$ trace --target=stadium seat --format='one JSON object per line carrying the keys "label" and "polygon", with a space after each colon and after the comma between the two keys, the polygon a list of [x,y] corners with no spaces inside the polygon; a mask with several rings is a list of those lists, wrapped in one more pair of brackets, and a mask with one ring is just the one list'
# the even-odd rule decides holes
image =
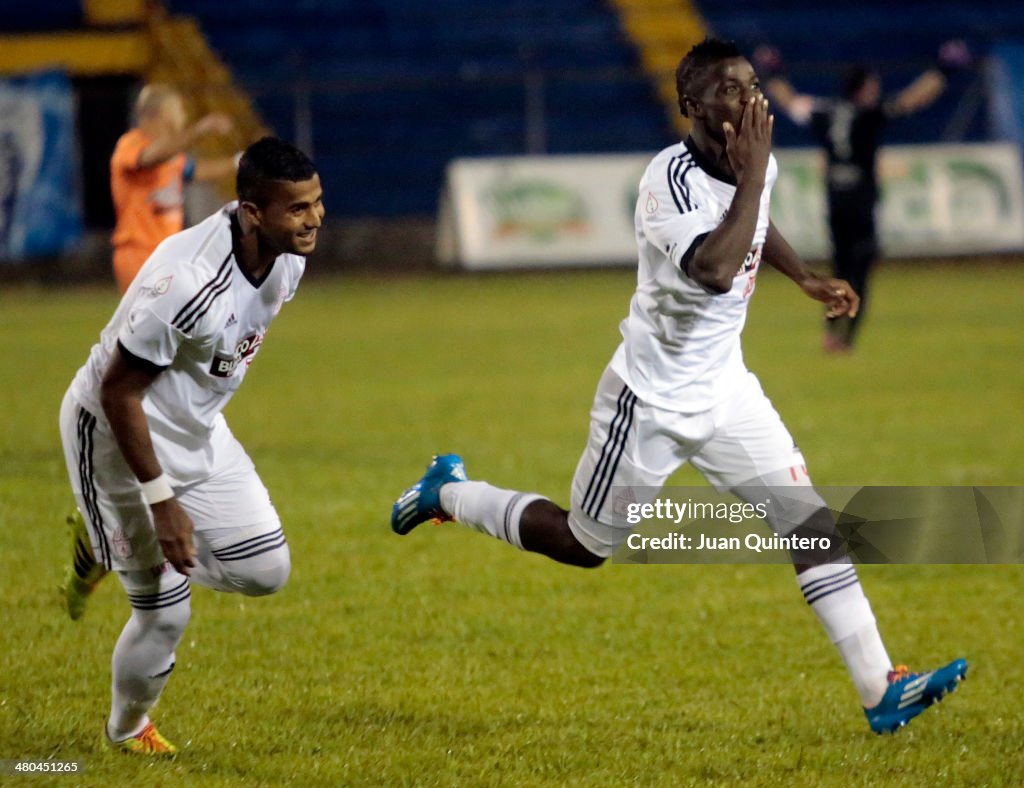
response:
{"label": "stadium seat", "polygon": [[281,135],[296,135],[296,106],[302,90],[311,90],[313,153],[331,194],[332,213],[397,215],[434,212],[447,161],[460,156],[515,154],[525,152],[527,73],[541,73],[548,149],[553,152],[656,150],[673,139],[670,126],[610,5],[598,0],[433,0],[383,0],[370,4],[356,0],[241,0],[228,4],[212,4],[198,0],[171,0],[172,11],[197,16],[214,48],[231,65],[236,79],[250,92],[271,127]]}
{"label": "stadium seat", "polygon": [[0,33],[15,33],[53,31],[74,29],[81,26],[83,16],[81,0],[34,0],[30,3],[23,0],[0,0]]}

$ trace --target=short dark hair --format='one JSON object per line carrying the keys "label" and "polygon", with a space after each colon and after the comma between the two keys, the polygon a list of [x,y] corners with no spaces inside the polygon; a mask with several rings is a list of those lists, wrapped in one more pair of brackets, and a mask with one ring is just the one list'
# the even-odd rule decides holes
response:
{"label": "short dark hair", "polygon": [[308,180],[316,174],[316,168],[308,156],[296,147],[277,138],[267,136],[249,146],[240,158],[236,179],[236,191],[239,200],[264,205],[267,199],[266,186],[270,181],[285,181],[296,182]]}
{"label": "short dark hair", "polygon": [[847,100],[852,100],[870,79],[878,77],[876,72],[866,64],[857,64],[852,66],[844,73],[840,83],[840,93],[841,97]]}
{"label": "short dark hair", "polygon": [[706,38],[696,45],[682,58],[676,71],[676,84],[679,108],[684,117],[689,117],[686,105],[687,98],[692,98],[700,83],[706,76],[708,71],[721,60],[743,56],[735,42],[714,38]]}

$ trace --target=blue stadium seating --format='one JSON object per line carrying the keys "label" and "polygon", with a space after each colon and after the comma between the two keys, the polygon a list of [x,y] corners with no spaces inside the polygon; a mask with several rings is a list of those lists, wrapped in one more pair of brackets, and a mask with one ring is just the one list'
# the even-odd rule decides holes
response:
{"label": "blue stadium seating", "polygon": [[[333,214],[408,215],[434,212],[446,163],[453,157],[523,153],[526,140],[527,71],[542,73],[547,150],[553,153],[658,149],[675,137],[611,5],[603,0],[397,0],[169,0],[172,11],[197,16],[213,45],[251,94],[276,133],[295,140],[296,89],[305,84],[311,92],[313,151],[325,180]],[[938,44],[949,37],[962,36],[980,50],[999,36],[1024,37],[1022,0],[992,0],[971,4],[940,0],[865,0],[844,4],[825,4],[817,0],[697,0],[701,11],[717,35],[735,39],[747,50],[767,41],[781,48],[798,90],[830,96],[846,63],[866,61],[877,65],[889,90],[901,87],[929,64]],[[913,121],[894,124],[887,138],[892,142],[932,142],[943,136],[975,75],[954,76],[947,97]],[[807,132],[780,118],[775,138],[781,144],[812,144]],[[985,112],[980,111],[965,131],[968,140],[986,136]]]}
{"label": "blue stadium seating", "polygon": [[24,0],[0,0],[0,32],[9,33],[38,32],[75,29],[82,25],[82,0],[33,0],[29,3]]}
{"label": "blue stadium seating", "polygon": [[526,71],[542,72],[548,152],[655,150],[674,139],[669,122],[637,60],[636,53],[619,29],[617,15],[601,0],[351,0],[235,0],[227,4],[203,0],[171,0],[172,11],[197,16],[213,46],[254,98],[263,115],[278,134],[294,139],[295,85],[310,85],[314,155],[325,182],[332,214],[406,215],[434,212],[446,164],[457,156],[521,154],[526,148]]}

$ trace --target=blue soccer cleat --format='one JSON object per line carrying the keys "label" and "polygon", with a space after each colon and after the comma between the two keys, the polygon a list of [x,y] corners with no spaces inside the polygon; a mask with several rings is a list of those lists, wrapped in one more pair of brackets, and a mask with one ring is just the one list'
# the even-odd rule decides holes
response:
{"label": "blue soccer cleat", "polygon": [[968,665],[965,659],[958,659],[930,673],[910,673],[906,666],[898,666],[888,674],[889,686],[879,704],[864,711],[870,726],[875,733],[894,733],[934,703],[940,701],[945,694],[955,691],[959,681],[965,678]]}
{"label": "blue soccer cleat", "polygon": [[460,456],[455,454],[435,455],[421,479],[402,493],[393,505],[391,521],[393,531],[400,535],[405,535],[422,523],[429,520],[448,521],[454,519],[442,509],[440,501],[440,487],[448,483],[468,480],[463,462]]}

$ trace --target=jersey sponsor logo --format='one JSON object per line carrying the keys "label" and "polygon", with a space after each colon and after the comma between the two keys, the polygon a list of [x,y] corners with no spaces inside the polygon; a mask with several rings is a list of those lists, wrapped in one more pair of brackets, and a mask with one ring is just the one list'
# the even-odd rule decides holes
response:
{"label": "jersey sponsor logo", "polygon": [[652,214],[656,213],[659,207],[658,199],[649,191],[645,204],[645,209],[648,214]]}
{"label": "jersey sponsor logo", "polygon": [[236,345],[233,356],[228,358],[220,355],[215,355],[211,365],[210,372],[212,376],[224,378],[231,377],[241,363],[250,364],[255,354],[263,342],[263,334],[254,334],[243,339]]}
{"label": "jersey sponsor logo", "polygon": [[749,299],[754,291],[756,284],[757,271],[761,260],[762,247],[758,246],[750,251],[745,258],[736,276],[748,275],[748,279],[742,295],[743,299]]}
{"label": "jersey sponsor logo", "polygon": [[745,258],[737,273],[737,276],[747,274],[756,271],[760,263],[762,251],[762,247],[758,246],[750,251]]}

